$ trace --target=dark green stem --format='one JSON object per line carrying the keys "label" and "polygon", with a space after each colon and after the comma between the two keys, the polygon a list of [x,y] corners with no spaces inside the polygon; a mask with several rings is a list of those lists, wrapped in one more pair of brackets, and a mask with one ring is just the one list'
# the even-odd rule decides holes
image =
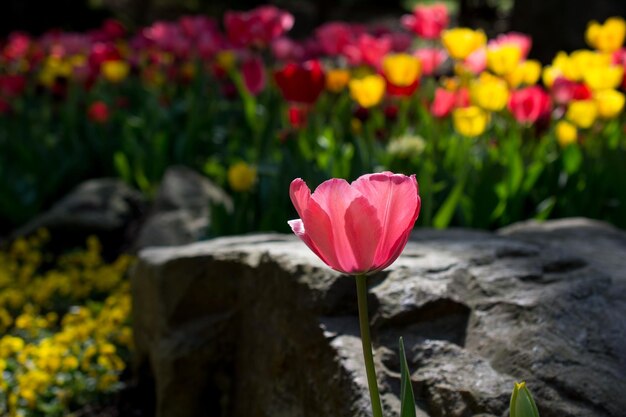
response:
{"label": "dark green stem", "polygon": [[356,276],[359,319],[361,336],[364,359],[373,413],[373,417],[382,417],[382,410],[377,383],[376,373],[375,372],[369,328],[369,324],[367,300],[367,277],[363,273]]}

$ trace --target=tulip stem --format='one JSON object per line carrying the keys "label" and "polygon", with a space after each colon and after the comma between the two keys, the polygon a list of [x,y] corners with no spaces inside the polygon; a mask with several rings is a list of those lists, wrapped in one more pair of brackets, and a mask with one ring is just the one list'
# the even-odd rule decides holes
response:
{"label": "tulip stem", "polygon": [[382,417],[382,409],[380,400],[374,363],[369,328],[369,323],[367,299],[367,278],[365,274],[358,274],[356,278],[359,319],[361,336],[364,359],[371,402],[372,405],[373,417]]}

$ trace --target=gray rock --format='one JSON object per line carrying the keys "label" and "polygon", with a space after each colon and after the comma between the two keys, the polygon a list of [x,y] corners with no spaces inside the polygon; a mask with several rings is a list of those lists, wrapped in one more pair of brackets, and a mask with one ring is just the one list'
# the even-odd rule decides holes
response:
{"label": "gray rock", "polygon": [[[626,291],[626,234],[607,225],[583,219],[520,224],[492,233],[463,230],[416,230],[404,253],[390,269],[371,276],[369,300],[378,376],[386,417],[399,415],[399,364],[396,352],[399,335],[405,339],[419,417],[506,416],[513,381],[526,380],[537,401],[542,417],[619,417],[626,407]],[[359,336],[354,280],[327,269],[296,237],[272,234],[222,238],[181,247],[143,250],[132,277],[137,364],[148,371],[146,380],[154,380],[158,416],[207,416],[217,414],[235,416],[371,416]]]}
{"label": "gray rock", "polygon": [[59,248],[66,248],[73,245],[83,245],[87,236],[96,235],[103,241],[105,248],[111,248],[115,251],[121,249],[132,234],[145,208],[145,202],[141,193],[133,189],[120,180],[107,178],[90,180],[82,183],[66,196],[59,201],[48,211],[37,217],[13,233],[12,238],[31,234],[41,227],[49,230],[54,241],[52,247]]}
{"label": "gray rock", "polygon": [[174,166],[167,170],[158,191],[150,213],[142,226],[134,246],[138,249],[153,246],[165,246],[180,245],[195,242],[206,235],[211,213],[211,205],[221,205],[228,211],[232,211],[232,201],[228,195],[211,181],[188,168],[181,166]]}

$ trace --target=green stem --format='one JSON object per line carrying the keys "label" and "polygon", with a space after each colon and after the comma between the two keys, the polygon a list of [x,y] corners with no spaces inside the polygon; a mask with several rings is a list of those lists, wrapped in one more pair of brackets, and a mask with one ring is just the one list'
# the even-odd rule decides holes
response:
{"label": "green stem", "polygon": [[373,359],[371,342],[369,330],[369,324],[367,300],[367,278],[365,274],[358,274],[356,278],[360,329],[365,366],[373,413],[373,417],[382,417],[382,411]]}

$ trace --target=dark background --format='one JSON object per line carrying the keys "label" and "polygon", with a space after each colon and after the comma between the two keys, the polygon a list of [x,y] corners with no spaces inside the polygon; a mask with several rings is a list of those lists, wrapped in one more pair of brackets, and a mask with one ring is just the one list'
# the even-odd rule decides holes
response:
{"label": "dark background", "polygon": [[[0,7],[0,38],[15,30],[23,30],[37,35],[51,28],[80,31],[96,27],[106,18],[113,17],[121,20],[132,30],[152,22],[157,19],[174,19],[180,15],[199,13],[220,17],[226,9],[247,10],[260,4],[271,3],[290,11],[296,16],[296,25],[290,35],[297,37],[307,36],[320,23],[335,19],[367,22],[380,21],[398,24],[398,17],[409,9],[416,0],[326,0],[268,1],[242,0],[232,1],[198,0],[2,0]],[[491,36],[501,31],[516,30],[532,35],[534,43],[531,55],[545,63],[550,61],[558,50],[569,51],[584,47],[584,31],[589,20],[595,19],[601,21],[613,15],[626,16],[626,0],[458,0],[448,2],[457,12],[458,24],[482,28]]]}

